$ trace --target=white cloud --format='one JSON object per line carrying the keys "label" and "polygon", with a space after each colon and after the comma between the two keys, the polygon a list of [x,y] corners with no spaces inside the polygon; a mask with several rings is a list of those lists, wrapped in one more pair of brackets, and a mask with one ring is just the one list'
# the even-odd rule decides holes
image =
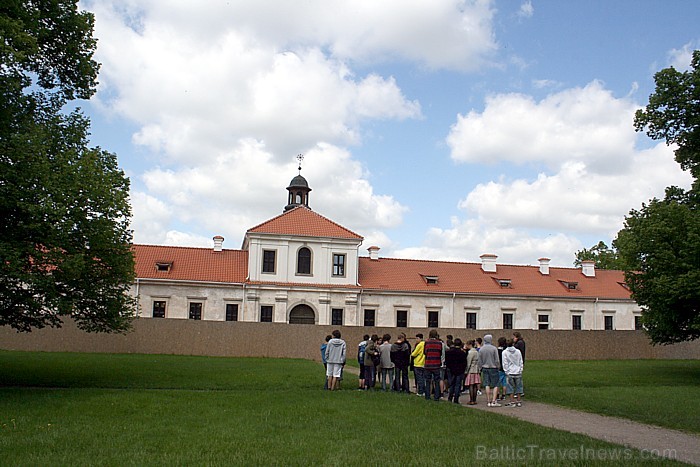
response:
{"label": "white cloud", "polygon": [[534,8],[532,4],[531,0],[528,0],[522,4],[518,12],[518,17],[523,18],[531,18],[534,14]]}
{"label": "white cloud", "polygon": [[700,41],[695,42],[689,42],[679,49],[673,49],[668,52],[668,64],[679,71],[686,71],[690,69],[691,60],[693,51],[700,46]]}
{"label": "white cloud", "polygon": [[596,80],[581,88],[574,88],[555,93],[537,103],[531,96],[520,94],[503,94],[487,97],[485,110],[481,114],[473,110],[466,115],[459,115],[447,138],[452,158],[459,162],[493,163],[503,161],[519,164],[535,162],[544,163],[556,171],[569,161],[584,161],[589,171],[604,173],[618,172],[627,168],[634,149],[636,137],[632,124],[636,104],[628,98],[617,99]]}

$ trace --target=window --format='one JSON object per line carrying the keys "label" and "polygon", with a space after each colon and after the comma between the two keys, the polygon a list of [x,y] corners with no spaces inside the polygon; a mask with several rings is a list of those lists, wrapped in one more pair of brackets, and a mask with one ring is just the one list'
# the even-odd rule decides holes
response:
{"label": "window", "polygon": [[263,250],[263,256],[262,273],[275,273],[276,269],[276,251],[272,250]]}
{"label": "window", "polygon": [[332,310],[331,323],[332,325],[337,326],[342,326],[343,324],[343,309],[341,308],[333,308]]}
{"label": "window", "polygon": [[426,284],[431,285],[439,284],[438,283],[438,276],[431,276],[427,275],[423,277],[425,278]]}
{"label": "window", "polygon": [[513,329],[513,313],[503,313],[503,329]]}
{"label": "window", "polygon": [[406,310],[397,310],[396,313],[396,326],[399,327],[408,327],[408,311]]}
{"label": "window", "polygon": [[202,318],[202,310],[203,304],[200,302],[191,302],[189,305],[189,319],[196,320],[201,320]]}
{"label": "window", "polygon": [[580,315],[572,315],[572,329],[575,330],[581,330],[582,328],[582,316]]}
{"label": "window", "polygon": [[154,301],[153,304],[153,317],[156,318],[165,318],[166,305],[166,301]]}
{"label": "window", "polygon": [[428,314],[428,327],[432,328],[436,328],[439,327],[439,312],[437,311],[429,311]]}
{"label": "window", "polygon": [[260,322],[272,322],[273,308],[274,307],[270,306],[262,305],[260,311]]}
{"label": "window", "polygon": [[604,318],[604,329],[607,330],[612,330],[614,329],[613,322],[613,316],[611,315],[605,315]]}
{"label": "window", "polygon": [[332,271],[333,276],[345,276],[345,264],[346,254],[335,254],[334,252],[333,257],[333,273]]}
{"label": "window", "polygon": [[545,314],[539,314],[538,317],[538,329],[541,330],[545,330],[549,329],[549,315]]}
{"label": "window", "polygon": [[509,279],[496,279],[500,287],[505,288],[510,288],[511,286],[511,280]]}
{"label": "window", "polygon": [[578,282],[563,281],[559,281],[569,290],[578,290]]}
{"label": "window", "polygon": [[304,247],[299,249],[297,256],[297,274],[311,274],[311,249]]}
{"label": "window", "polygon": [[375,310],[373,309],[365,309],[364,312],[364,326],[375,326]]}
{"label": "window", "polygon": [[466,317],[466,328],[469,329],[477,329],[477,313],[473,312],[467,312]]}
{"label": "window", "polygon": [[238,304],[226,304],[226,308],[225,319],[227,321],[238,321]]}
{"label": "window", "polygon": [[160,272],[169,272],[172,266],[172,262],[156,262],[156,270]]}
{"label": "window", "polygon": [[634,329],[637,330],[641,330],[643,329],[642,324],[641,316],[639,315],[635,315],[634,318]]}

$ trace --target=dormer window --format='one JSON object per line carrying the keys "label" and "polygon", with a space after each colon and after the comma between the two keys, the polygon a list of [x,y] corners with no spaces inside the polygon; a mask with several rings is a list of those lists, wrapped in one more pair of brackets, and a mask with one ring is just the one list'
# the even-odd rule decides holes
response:
{"label": "dormer window", "polygon": [[578,282],[568,281],[560,281],[569,291],[579,290],[578,286]]}
{"label": "dormer window", "polygon": [[501,288],[511,288],[511,280],[509,279],[496,279],[497,282]]}
{"label": "dormer window", "polygon": [[161,272],[169,272],[171,268],[173,263],[171,262],[157,262],[155,263],[156,271]]}
{"label": "dormer window", "polygon": [[438,276],[428,275],[423,275],[424,281],[425,279],[426,284],[430,285],[434,285],[438,284]]}
{"label": "dormer window", "polygon": [[624,288],[629,291],[630,289],[627,283],[625,282],[618,282],[618,284]]}

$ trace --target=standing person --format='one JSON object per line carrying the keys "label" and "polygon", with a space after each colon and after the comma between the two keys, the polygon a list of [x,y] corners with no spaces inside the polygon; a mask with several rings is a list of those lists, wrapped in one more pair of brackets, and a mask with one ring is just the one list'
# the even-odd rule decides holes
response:
{"label": "standing person", "polygon": [[[526,357],[526,344],[519,331],[514,331],[513,334],[514,347],[520,351],[523,359],[523,365]],[[521,397],[524,396],[524,391],[521,395]]]}
{"label": "standing person", "polygon": [[365,390],[365,367],[364,363],[365,357],[365,350],[370,336],[365,334],[362,341],[358,344],[358,363],[360,368],[358,380],[358,390]]}
{"label": "standing person", "polygon": [[513,339],[508,339],[506,349],[503,353],[503,366],[507,376],[507,391],[510,397],[510,402],[505,406],[514,406],[521,407],[522,404],[520,398],[523,391],[522,382],[522,375],[524,367],[524,361],[521,353],[518,349],[514,347],[514,343]]}
{"label": "standing person", "polygon": [[461,394],[467,362],[467,355],[462,348],[463,344],[460,338],[455,338],[452,346],[445,352],[445,364],[447,368],[449,376],[449,389],[448,400],[459,404],[459,398]]}
{"label": "standing person", "polygon": [[424,349],[425,342],[423,339],[423,333],[418,333],[416,336],[417,342],[415,347],[411,354],[413,359],[414,373],[414,377],[416,385],[417,396],[424,396],[425,390],[425,383],[424,364],[425,360]]}
{"label": "standing person", "polygon": [[506,392],[506,375],[503,369],[503,362],[502,355],[507,346],[505,337],[499,337],[497,350],[498,350],[500,366],[499,369],[499,384],[500,396],[497,398],[500,400],[505,400]]}
{"label": "standing person", "polygon": [[332,335],[327,335],[324,342],[320,345],[321,356],[324,367],[325,382],[324,383],[324,390],[328,390],[328,382],[327,369],[326,350],[328,343],[332,338]]}
{"label": "standing person", "polygon": [[328,389],[332,391],[336,390],[338,382],[342,375],[342,369],[346,361],[346,342],[341,339],[341,334],[339,330],[332,331],[333,338],[328,343],[325,353],[327,364],[327,375],[329,379]]}
{"label": "standing person", "polygon": [[[477,337],[475,340],[475,349],[479,352],[483,344],[481,337]],[[477,395],[482,395],[481,386],[481,382],[477,387]]]}
{"label": "standing person", "polygon": [[[388,333],[382,336],[382,343],[379,347],[381,363],[381,384],[382,390],[386,391],[392,389],[394,384],[394,364],[391,359],[391,350],[392,346],[391,342],[391,337]],[[389,380],[389,384],[387,387],[387,377]]]}
{"label": "standing person", "polygon": [[478,352],[479,356],[479,364],[482,370],[483,376],[483,385],[485,388],[488,407],[499,407],[502,405],[497,401],[498,391],[498,378],[499,364],[498,351],[496,347],[492,345],[492,335],[486,334],[483,340],[483,344]]}
{"label": "standing person", "polygon": [[395,382],[393,389],[400,392],[410,393],[408,371],[410,363],[411,353],[411,348],[404,333],[400,333],[396,342],[391,346],[391,359],[395,366]]}
{"label": "standing person", "polygon": [[431,391],[434,395],[434,400],[438,402],[441,396],[440,381],[440,375],[442,366],[445,358],[445,354],[443,342],[439,340],[439,333],[434,329],[429,332],[429,339],[425,342],[423,351],[425,356],[424,368],[425,372],[425,396],[426,400],[430,400]]}
{"label": "standing person", "polygon": [[476,345],[474,340],[469,340],[466,345],[467,349],[466,384],[469,391],[469,401],[468,405],[476,405],[477,389],[481,381],[479,363],[478,364],[479,354],[475,347]]}
{"label": "standing person", "polygon": [[364,377],[366,389],[374,388],[376,380],[376,361],[379,356],[379,351],[377,345],[378,336],[374,333],[367,342],[365,350],[365,375]]}

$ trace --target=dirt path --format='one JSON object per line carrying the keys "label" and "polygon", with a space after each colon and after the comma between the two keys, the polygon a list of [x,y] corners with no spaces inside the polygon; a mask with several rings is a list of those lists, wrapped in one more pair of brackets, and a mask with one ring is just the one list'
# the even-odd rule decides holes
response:
{"label": "dirt path", "polygon": [[544,426],[579,434],[641,450],[645,453],[666,457],[700,466],[700,436],[669,429],[648,425],[624,419],[594,414],[536,402],[525,401],[520,408],[504,407],[488,408],[484,396],[479,398],[479,403],[474,406],[465,405],[465,397],[461,396],[461,403],[467,408],[501,414]]}

